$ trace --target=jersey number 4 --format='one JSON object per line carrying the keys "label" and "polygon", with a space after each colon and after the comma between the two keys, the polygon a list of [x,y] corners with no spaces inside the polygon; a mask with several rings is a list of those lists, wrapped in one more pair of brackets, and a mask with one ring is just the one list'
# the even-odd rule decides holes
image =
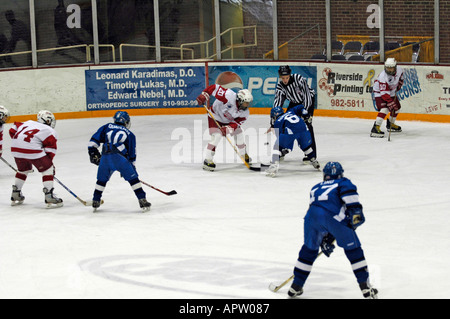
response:
{"label": "jersey number 4", "polygon": [[32,139],[40,130],[36,129],[25,130],[29,127],[24,127],[14,135],[13,139],[18,139],[20,135],[21,136],[26,136],[22,139],[26,142],[30,143]]}

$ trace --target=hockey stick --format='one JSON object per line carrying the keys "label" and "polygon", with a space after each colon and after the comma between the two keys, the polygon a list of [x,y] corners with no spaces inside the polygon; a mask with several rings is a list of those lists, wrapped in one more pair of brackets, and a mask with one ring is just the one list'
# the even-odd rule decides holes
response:
{"label": "hockey stick", "polygon": [[[288,283],[292,280],[293,280],[295,275],[293,275],[287,279],[282,283],[279,285],[275,285],[274,283],[270,283],[268,289],[275,293],[277,292]],[[323,251],[322,251],[318,254],[317,258],[318,257],[323,254]],[[336,243],[335,242],[335,240],[334,240],[332,244]]]}
{"label": "hockey stick", "polygon": [[282,283],[281,284],[277,286],[273,283],[270,283],[269,288],[268,286],[269,290],[270,290],[275,293],[277,292],[284,286],[289,282],[294,279],[294,275],[293,275],[290,277]]}
{"label": "hockey stick", "polygon": [[0,158],[3,162],[17,173],[19,171],[14,167],[2,157],[0,157]]}
{"label": "hockey stick", "polygon": [[[54,175],[54,180],[57,182],[64,188],[79,201],[85,206],[92,206],[93,201],[85,201],[80,198],[72,191],[66,186],[55,176]],[[101,200],[101,204],[105,203],[103,202],[105,201]]]}
{"label": "hockey stick", "polygon": [[[3,162],[17,173],[18,173],[18,170],[14,167],[2,157],[0,155],[0,158]],[[29,171],[32,173],[35,171],[33,169]]]}
{"label": "hockey stick", "polygon": [[[392,127],[392,123],[390,123],[389,128],[388,137],[388,141],[391,141],[391,135]],[[390,117],[391,117],[395,114],[392,112],[394,112],[393,110],[391,113],[390,111]],[[396,101],[398,98],[396,94],[394,101]]]}
{"label": "hockey stick", "polygon": [[392,129],[390,125],[388,135],[388,142],[392,141],[391,140],[391,133]]}
{"label": "hockey stick", "polygon": [[177,194],[178,193],[174,190],[170,191],[171,192],[166,192],[159,189],[141,180],[140,181],[141,183],[149,187],[166,195],[169,196]]}
{"label": "hockey stick", "polygon": [[[54,180],[56,181],[71,194],[84,205],[87,206],[92,206],[92,201],[85,201],[80,198],[75,194],[66,186],[61,182],[54,176]],[[1,160],[17,173],[19,173],[19,171],[5,160],[3,157],[0,157]],[[104,203],[103,199],[102,201],[102,205]]]}
{"label": "hockey stick", "polygon": [[[261,171],[262,166],[263,167],[267,167],[269,165],[265,165],[261,164],[261,167],[252,167],[249,163],[245,161],[245,158],[241,155],[240,154],[236,147],[231,141],[227,135],[225,133],[225,137],[236,153],[245,165],[245,166],[251,170],[256,171]],[[217,121],[212,113],[204,103],[203,105],[204,107],[219,129],[222,129],[222,127]]]}

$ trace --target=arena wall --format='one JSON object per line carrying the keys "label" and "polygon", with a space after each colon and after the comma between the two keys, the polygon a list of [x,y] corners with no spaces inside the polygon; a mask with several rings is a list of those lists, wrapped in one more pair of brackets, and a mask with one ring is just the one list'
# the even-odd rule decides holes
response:
{"label": "arena wall", "polygon": [[[275,62],[198,62],[190,63],[139,64],[89,66],[79,66],[16,70],[0,72],[0,84],[2,88],[0,103],[9,109],[11,114],[11,121],[18,121],[35,118],[35,114],[42,109],[49,109],[60,119],[99,117],[110,117],[119,109],[125,109],[132,115],[193,114],[205,113],[204,109],[196,104],[195,98],[207,85],[215,83],[234,88],[245,87],[251,90],[254,98],[251,114],[267,114],[272,106],[275,87],[278,80],[277,70],[280,64]],[[287,61],[293,71],[306,77],[310,85],[317,93],[316,116],[351,117],[373,119],[376,115],[372,95],[372,84],[383,68],[382,64],[362,63],[329,63],[295,62]],[[420,65],[401,65],[405,73],[405,83],[398,95],[402,105],[402,112],[398,119],[438,122],[450,122],[450,66]]]}

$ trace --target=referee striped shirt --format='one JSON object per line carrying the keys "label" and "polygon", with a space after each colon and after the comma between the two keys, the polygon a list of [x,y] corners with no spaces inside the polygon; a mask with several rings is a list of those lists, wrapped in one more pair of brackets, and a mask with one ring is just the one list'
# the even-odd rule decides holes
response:
{"label": "referee striped shirt", "polygon": [[314,107],[314,101],[315,91],[308,86],[306,79],[299,74],[291,74],[291,76],[288,84],[284,85],[282,81],[279,81],[276,88],[275,97],[273,107],[279,106],[282,107],[286,99],[292,103],[296,105],[303,104],[308,113],[312,114]]}

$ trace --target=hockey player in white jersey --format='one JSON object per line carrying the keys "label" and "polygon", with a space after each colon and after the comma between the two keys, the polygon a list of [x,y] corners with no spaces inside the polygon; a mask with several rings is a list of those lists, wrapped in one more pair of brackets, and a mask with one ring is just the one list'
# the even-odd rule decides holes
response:
{"label": "hockey player in white jersey", "polygon": [[10,116],[10,114],[9,112],[4,106],[0,105],[0,157],[2,156],[3,148],[3,126],[8,120]]}
{"label": "hockey player in white jersey", "polygon": [[[211,95],[216,98],[211,108],[211,112],[215,118],[213,119],[208,114],[208,125],[211,138],[206,148],[203,170],[214,171],[216,166],[213,160],[216,148],[223,136],[230,135],[235,138],[235,143],[240,155],[244,158],[248,164],[251,160],[246,151],[245,138],[241,126],[249,118],[249,110],[248,108],[253,100],[253,97],[249,90],[245,89],[239,90],[237,94],[231,89],[227,89],[217,84],[207,87],[197,98],[198,105],[204,105],[209,99]],[[218,122],[221,128],[216,125],[214,119]]]}
{"label": "hockey player in white jersey", "polygon": [[379,112],[372,128],[370,136],[380,138],[384,137],[384,133],[380,128],[387,114],[390,113],[390,119],[387,119],[386,128],[392,132],[402,132],[401,127],[395,124],[396,119],[401,107],[400,103],[396,94],[401,89],[404,80],[403,75],[403,69],[397,65],[395,58],[386,59],[384,71],[381,72],[374,84],[373,89],[376,105]]}
{"label": "hockey player in white jersey", "polygon": [[21,191],[29,173],[31,172],[34,166],[42,175],[43,187],[43,191],[45,195],[45,202],[48,207],[59,207],[63,206],[63,200],[57,197],[53,194],[54,174],[55,170],[53,162],[57,149],[57,134],[54,128],[56,124],[56,120],[53,114],[48,111],[44,110],[37,113],[37,121],[15,122],[9,132],[12,139],[11,146],[12,155],[14,156],[18,171],[16,174],[11,197],[12,206],[22,204],[25,199]]}

